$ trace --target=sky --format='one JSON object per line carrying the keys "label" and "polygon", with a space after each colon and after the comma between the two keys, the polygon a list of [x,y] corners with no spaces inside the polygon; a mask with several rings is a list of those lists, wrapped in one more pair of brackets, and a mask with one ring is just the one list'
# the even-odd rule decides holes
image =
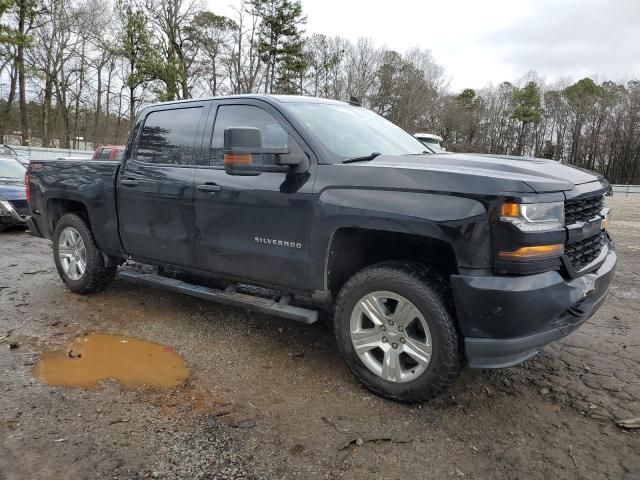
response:
{"label": "sky", "polygon": [[[435,61],[444,67],[452,92],[465,88],[481,88],[491,83],[496,84],[506,80],[516,82],[533,69],[550,83],[567,79],[576,80],[588,76],[617,81],[640,79],[640,0],[367,0],[302,0],[303,9],[307,17],[306,32],[341,36],[354,41],[361,37],[371,37],[377,45],[403,52],[413,46],[432,50]],[[209,8],[215,12],[232,16],[232,6],[239,4],[238,0],[208,0]]]}

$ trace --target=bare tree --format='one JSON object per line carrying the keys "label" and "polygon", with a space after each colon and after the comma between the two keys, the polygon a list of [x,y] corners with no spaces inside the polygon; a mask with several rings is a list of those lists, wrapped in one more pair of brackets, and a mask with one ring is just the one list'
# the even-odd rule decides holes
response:
{"label": "bare tree", "polygon": [[349,44],[346,49],[345,67],[346,73],[346,97],[355,96],[359,98],[365,106],[369,104],[369,98],[372,96],[377,72],[381,64],[383,56],[383,51],[375,47],[372,40],[368,38],[359,38],[355,45]]}
{"label": "bare tree", "polygon": [[230,86],[230,93],[248,93],[256,91],[260,85],[262,65],[259,54],[258,39],[259,16],[248,2],[241,0],[239,7],[235,9],[236,15],[233,20],[236,26],[231,36],[232,42],[230,52],[226,59],[226,64]]}

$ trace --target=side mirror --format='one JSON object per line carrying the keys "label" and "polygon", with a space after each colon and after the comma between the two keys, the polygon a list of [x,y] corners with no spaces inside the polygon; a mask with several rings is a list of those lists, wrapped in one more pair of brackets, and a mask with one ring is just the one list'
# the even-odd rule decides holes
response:
{"label": "side mirror", "polygon": [[[307,157],[303,154],[292,154],[288,148],[275,148],[263,147],[261,130],[257,128],[233,127],[224,130],[224,161],[225,171],[231,175],[255,176],[263,172],[277,172],[288,173],[294,168],[304,163]],[[265,155],[276,155],[276,164],[264,164],[263,160]]]}

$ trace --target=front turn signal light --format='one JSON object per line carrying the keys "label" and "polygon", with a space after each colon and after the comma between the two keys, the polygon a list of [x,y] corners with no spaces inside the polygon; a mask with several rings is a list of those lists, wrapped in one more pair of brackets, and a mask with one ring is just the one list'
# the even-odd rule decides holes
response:
{"label": "front turn signal light", "polygon": [[602,229],[608,231],[610,227],[611,223],[611,212],[609,211],[606,215],[602,221]]}
{"label": "front turn signal light", "polygon": [[500,214],[501,217],[512,218],[519,216],[520,212],[519,204],[515,203],[506,202],[501,205]]}
{"label": "front turn signal light", "polygon": [[564,244],[553,244],[549,245],[545,245],[527,246],[521,247],[513,251],[502,251],[498,253],[498,257],[503,260],[518,260],[541,259],[558,256],[564,254]]}

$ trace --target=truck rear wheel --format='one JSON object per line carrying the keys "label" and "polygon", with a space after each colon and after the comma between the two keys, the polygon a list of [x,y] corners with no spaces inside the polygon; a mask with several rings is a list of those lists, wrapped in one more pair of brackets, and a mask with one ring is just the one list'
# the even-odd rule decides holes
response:
{"label": "truck rear wheel", "polygon": [[75,214],[65,214],[56,225],[53,238],[54,260],[59,275],[71,291],[78,293],[91,293],[101,291],[114,280],[118,267],[106,267],[102,253],[98,248],[90,228],[82,218]]}
{"label": "truck rear wheel", "polygon": [[415,402],[430,399],[440,394],[458,375],[461,365],[461,349],[453,318],[452,310],[442,279],[419,263],[394,261],[377,264],[366,268],[355,274],[342,288],[337,300],[334,324],[337,341],[348,365],[356,376],[372,391],[387,398],[404,402]]}

